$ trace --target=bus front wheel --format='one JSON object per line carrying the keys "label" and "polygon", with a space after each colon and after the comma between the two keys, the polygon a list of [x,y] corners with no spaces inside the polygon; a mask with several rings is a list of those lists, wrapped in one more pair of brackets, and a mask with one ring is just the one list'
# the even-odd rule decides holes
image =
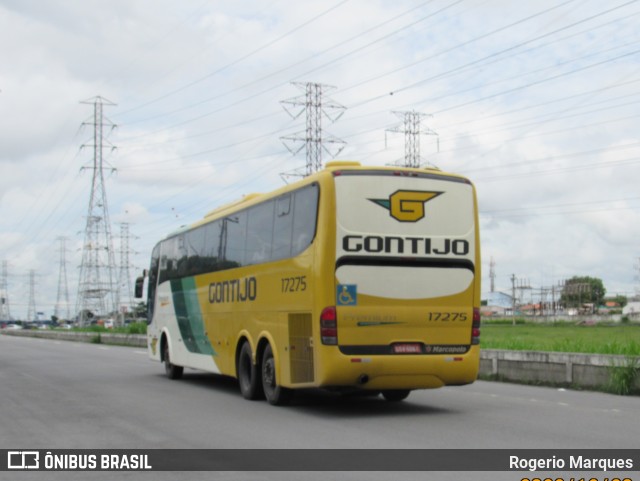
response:
{"label": "bus front wheel", "polygon": [[168,343],[165,339],[163,351],[163,357],[165,368],[165,372],[168,378],[173,380],[181,378],[183,373],[184,368],[182,366],[178,366],[171,363]]}
{"label": "bus front wheel", "polygon": [[273,405],[283,405],[288,403],[291,399],[292,395],[292,391],[277,384],[275,362],[271,346],[268,344],[265,349],[263,355],[261,367],[261,374],[263,390],[266,398],[269,403]]}
{"label": "bus front wheel", "polygon": [[262,397],[262,387],[258,367],[253,363],[250,343],[246,342],[242,346],[238,357],[237,368],[237,375],[242,396],[246,399],[251,400],[255,400]]}

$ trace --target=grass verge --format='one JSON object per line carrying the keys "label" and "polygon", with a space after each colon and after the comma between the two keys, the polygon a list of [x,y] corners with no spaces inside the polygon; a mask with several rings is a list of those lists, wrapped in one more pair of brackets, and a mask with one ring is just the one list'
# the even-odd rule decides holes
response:
{"label": "grass verge", "polygon": [[486,322],[482,325],[481,347],[489,349],[523,350],[601,354],[609,354],[631,356],[640,356],[640,326],[635,324],[619,325],[578,325],[565,323],[549,324],[533,324],[521,323],[514,325],[497,324]]}

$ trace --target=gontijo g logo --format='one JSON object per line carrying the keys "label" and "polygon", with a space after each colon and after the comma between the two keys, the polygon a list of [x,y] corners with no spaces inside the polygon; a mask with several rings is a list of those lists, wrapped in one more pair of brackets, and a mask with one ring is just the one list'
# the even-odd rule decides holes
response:
{"label": "gontijo g logo", "polygon": [[425,216],[425,203],[442,194],[442,192],[399,190],[390,195],[388,199],[367,199],[388,210],[393,218],[401,222],[417,222]]}

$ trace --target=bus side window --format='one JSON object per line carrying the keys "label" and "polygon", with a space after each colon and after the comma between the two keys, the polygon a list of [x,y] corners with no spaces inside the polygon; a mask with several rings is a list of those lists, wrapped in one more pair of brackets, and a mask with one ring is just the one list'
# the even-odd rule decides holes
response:
{"label": "bus side window", "polygon": [[188,252],[185,240],[186,234],[181,234],[174,239],[176,239],[175,246],[175,250],[174,254],[175,256],[174,277],[179,278],[185,277],[189,275],[188,268]]}
{"label": "bus side window", "polygon": [[292,194],[288,194],[280,197],[276,200],[276,208],[274,222],[273,243],[271,260],[285,259],[291,255],[293,220],[291,205],[292,203]]}
{"label": "bus side window", "polygon": [[159,283],[162,283],[168,280],[175,278],[177,274],[178,263],[177,248],[177,241],[175,237],[163,241],[161,245],[160,270],[159,277]]}
{"label": "bus side window", "polygon": [[292,256],[301,252],[309,246],[315,237],[317,215],[318,197],[318,186],[314,184],[308,187],[295,192],[294,204],[293,235],[293,243]]}
{"label": "bus side window", "polygon": [[204,254],[206,247],[206,229],[203,227],[199,227],[187,233],[185,238],[186,262],[185,274],[189,276],[194,276],[208,271],[202,269],[206,266],[204,259]]}
{"label": "bus side window", "polygon": [[225,239],[225,248],[223,269],[245,266],[245,248],[247,228],[247,211],[242,211],[224,219],[226,229],[222,235]]}
{"label": "bus side window", "polygon": [[270,261],[271,257],[274,223],[274,201],[268,201],[252,207],[248,211],[248,219],[246,249],[246,264],[255,264]]}
{"label": "bus side window", "polygon": [[202,253],[203,260],[201,269],[202,273],[213,272],[220,269],[220,263],[225,255],[221,250],[221,236],[223,220],[218,220],[205,226],[206,233],[205,237],[206,241]]}
{"label": "bus side window", "polygon": [[149,274],[148,284],[147,313],[147,323],[152,323],[155,301],[155,294],[160,265],[160,244],[155,246],[152,252]]}

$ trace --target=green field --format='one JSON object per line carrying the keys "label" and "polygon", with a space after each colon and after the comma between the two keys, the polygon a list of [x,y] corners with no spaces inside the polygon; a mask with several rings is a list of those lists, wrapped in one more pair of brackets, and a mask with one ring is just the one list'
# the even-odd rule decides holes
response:
{"label": "green field", "polygon": [[617,325],[613,326],[603,325],[573,325],[565,323],[551,324],[494,324],[490,322],[483,322],[481,333],[481,348],[495,349],[545,351],[564,352],[609,354],[615,354],[631,356],[640,356],[640,325]]}
{"label": "green field", "polygon": [[[520,319],[516,325],[511,325],[511,321],[504,321],[499,322],[483,320],[481,331],[481,348],[494,349],[566,352],[629,355],[630,356],[640,356],[640,324],[606,325],[577,325],[563,322],[542,324],[534,323],[525,323]],[[146,323],[137,323],[121,328],[109,329],[99,326],[83,329],[96,332],[103,332],[137,334],[144,334],[146,330]]]}

